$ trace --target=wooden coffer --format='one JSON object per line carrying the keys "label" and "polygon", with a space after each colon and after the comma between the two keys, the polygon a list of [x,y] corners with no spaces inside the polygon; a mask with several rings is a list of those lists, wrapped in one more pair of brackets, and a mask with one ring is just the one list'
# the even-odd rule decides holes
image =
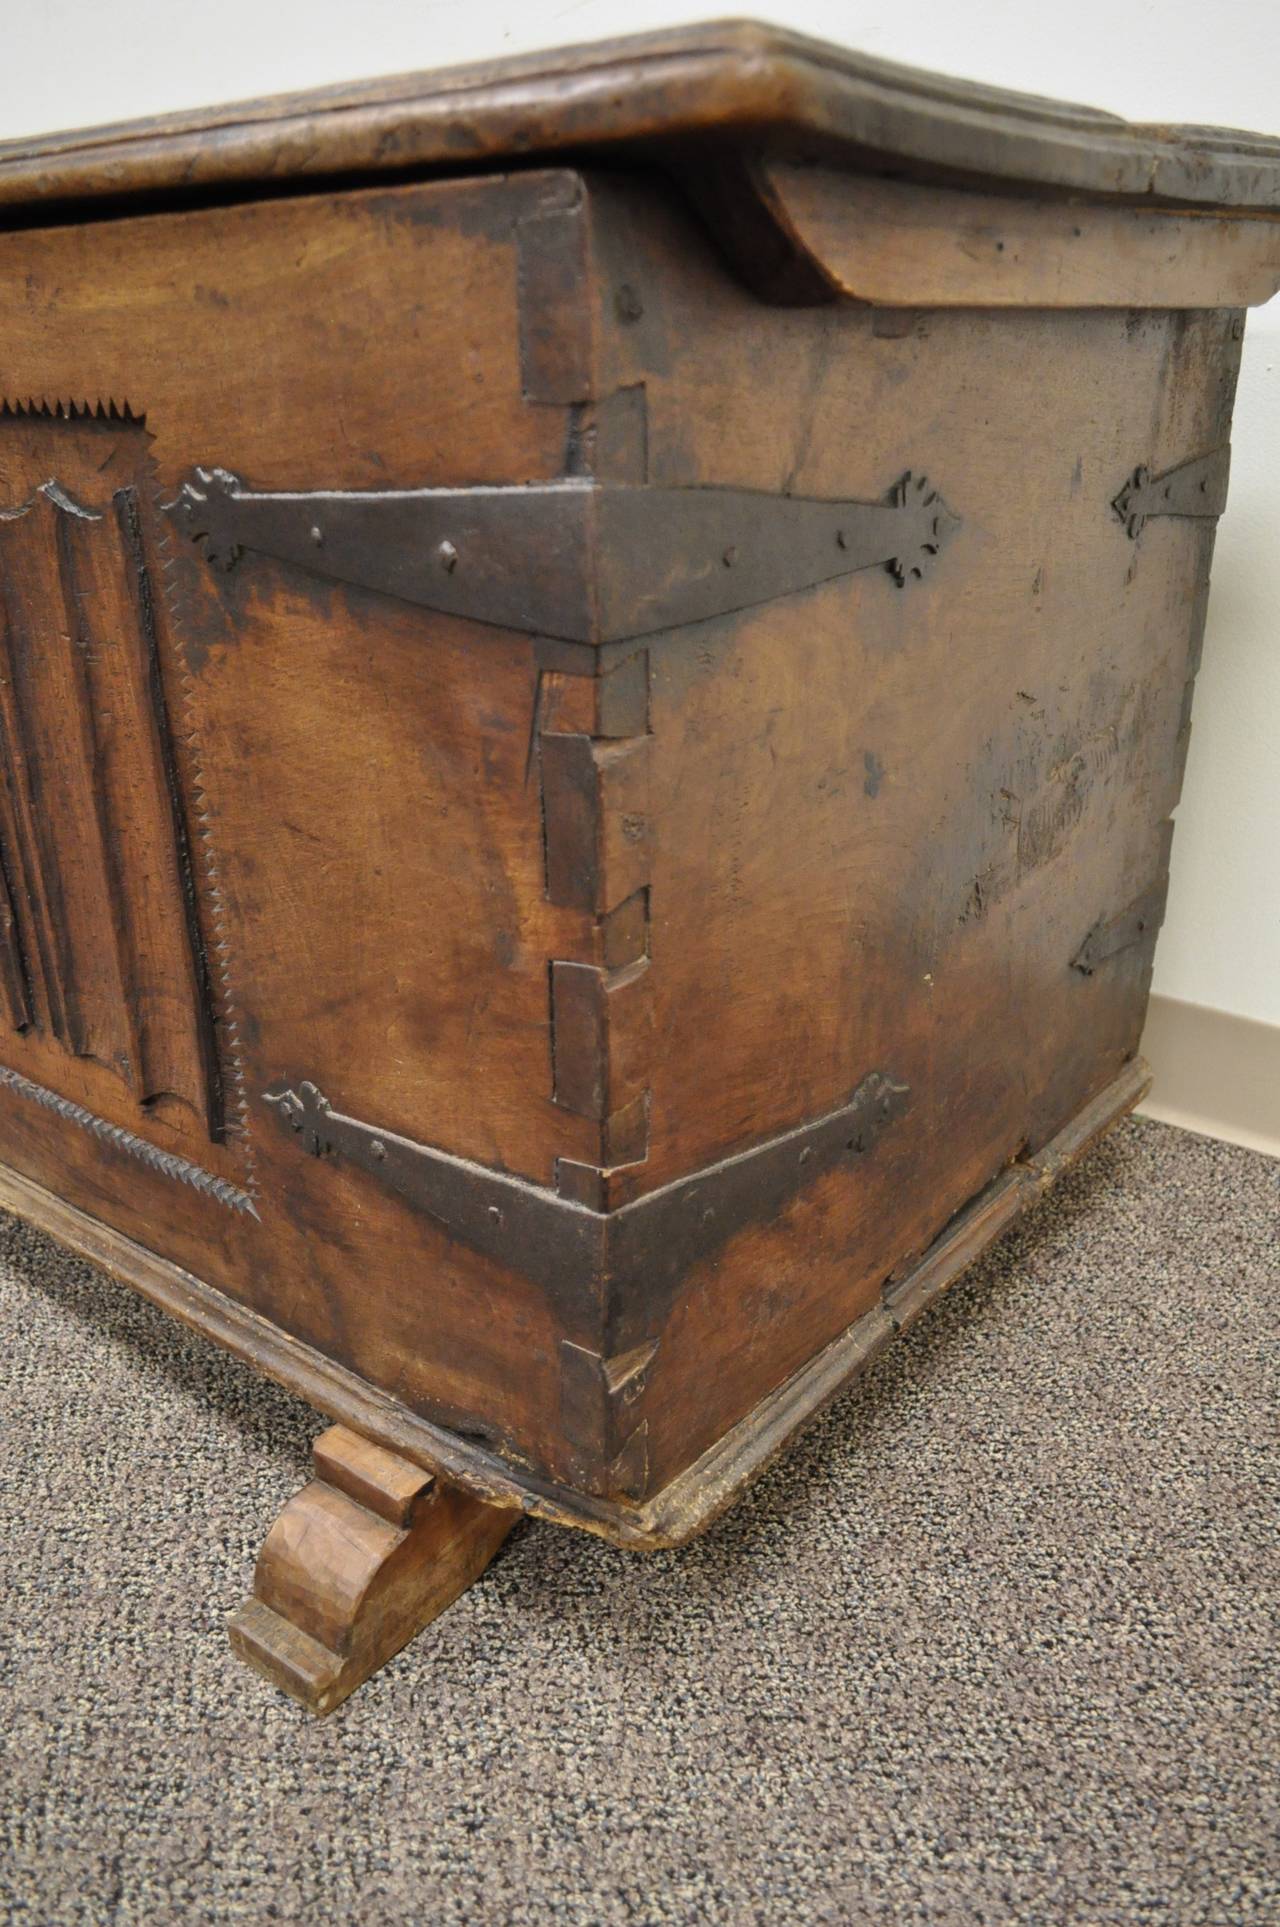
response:
{"label": "wooden coffer", "polygon": [[3,151],[0,178],[0,1197],[299,1392],[353,1433],[474,1496],[645,1545],[683,1540],[1145,1087],[1137,1056],[1184,756],[1245,309],[1280,281],[1280,165],[1274,143],[1198,131],[1179,135],[907,74],[761,29],[730,26]]}

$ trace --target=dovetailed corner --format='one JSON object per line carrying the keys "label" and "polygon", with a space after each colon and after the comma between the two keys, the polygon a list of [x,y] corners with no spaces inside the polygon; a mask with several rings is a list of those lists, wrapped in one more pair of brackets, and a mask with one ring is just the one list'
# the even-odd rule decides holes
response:
{"label": "dovetailed corner", "polygon": [[590,227],[585,195],[579,191],[568,205],[545,207],[521,220],[517,229],[517,263],[521,377],[524,399],[535,404],[569,406],[591,401],[595,387],[595,355],[590,302],[584,295],[590,270]]}
{"label": "dovetailed corner", "polygon": [[659,1344],[656,1339],[642,1342],[623,1353],[608,1356],[566,1340],[561,1345],[562,1418],[571,1462],[571,1476],[587,1490],[603,1496],[637,1500],[644,1498],[648,1480],[647,1422],[639,1413]]}

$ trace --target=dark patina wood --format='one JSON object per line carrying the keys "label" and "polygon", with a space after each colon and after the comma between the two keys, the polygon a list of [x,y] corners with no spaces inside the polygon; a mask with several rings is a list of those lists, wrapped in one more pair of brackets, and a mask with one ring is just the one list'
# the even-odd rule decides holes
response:
{"label": "dark patina wood", "polygon": [[636,1546],[677,1544],[708,1523],[787,1438],[1145,1089],[1137,1057],[1228,461],[1243,308],[1280,283],[1280,151],[1257,138],[1153,130],[868,63],[766,29],[733,26],[0,150],[0,747],[0,1199],[313,1402],[347,1431],[273,1534],[237,1647],[324,1711],[478,1573],[520,1509]]}

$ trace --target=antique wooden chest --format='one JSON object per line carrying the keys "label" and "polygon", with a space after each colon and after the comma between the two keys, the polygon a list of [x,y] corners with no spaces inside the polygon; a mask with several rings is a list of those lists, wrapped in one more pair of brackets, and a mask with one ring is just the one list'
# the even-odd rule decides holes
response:
{"label": "antique wooden chest", "polygon": [[677,1543],[707,1523],[792,1432],[1145,1089],[1139,1044],[1187,733],[1245,310],[1280,283],[1280,149],[1247,136],[1163,130],[914,74],[754,27],[735,25],[3,149],[0,166],[0,1200],[311,1400],[337,1424],[317,1445],[315,1481],[276,1522],[232,1638],[238,1649],[314,1708],[326,1711],[478,1573],[522,1509],[638,1547]]}

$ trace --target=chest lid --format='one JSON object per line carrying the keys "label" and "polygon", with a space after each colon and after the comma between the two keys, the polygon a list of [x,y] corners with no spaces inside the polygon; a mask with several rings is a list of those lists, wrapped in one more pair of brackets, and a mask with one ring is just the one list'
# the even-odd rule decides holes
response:
{"label": "chest lid", "polygon": [[319,184],[542,161],[554,155],[646,157],[687,178],[730,157],[772,152],[894,178],[1112,202],[1261,212],[1280,209],[1280,140],[1230,130],[1136,125],[1104,112],[932,75],[757,23],[733,21],[692,26],[567,50],[333,88],[0,144],[0,225],[21,225],[130,207],[254,196],[309,178]]}

